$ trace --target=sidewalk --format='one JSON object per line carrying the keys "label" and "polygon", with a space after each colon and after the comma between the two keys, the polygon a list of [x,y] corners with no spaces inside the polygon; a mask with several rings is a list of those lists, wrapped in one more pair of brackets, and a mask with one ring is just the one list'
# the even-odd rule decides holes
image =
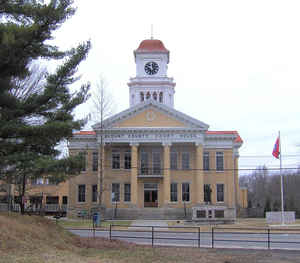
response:
{"label": "sidewalk", "polygon": [[131,230],[151,230],[153,226],[154,227],[157,227],[156,230],[168,230],[168,223],[167,221],[157,220],[134,220],[133,222],[132,220],[131,226],[127,228]]}

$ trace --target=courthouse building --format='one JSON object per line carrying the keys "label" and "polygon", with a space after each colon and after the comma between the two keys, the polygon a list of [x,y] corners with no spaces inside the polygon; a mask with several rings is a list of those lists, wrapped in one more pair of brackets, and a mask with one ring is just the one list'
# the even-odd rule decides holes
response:
{"label": "courthouse building", "polygon": [[[238,207],[246,205],[246,195],[241,193],[238,180],[238,167],[239,149],[243,142],[237,131],[209,131],[209,125],[186,114],[174,109],[175,81],[167,76],[167,68],[169,61],[169,52],[160,40],[150,39],[141,42],[139,46],[134,52],[134,60],[136,64],[136,76],[129,81],[129,108],[93,126],[93,130],[76,132],[69,142],[69,148],[70,154],[84,153],[86,157],[86,166],[83,172],[69,181],[68,216],[75,216],[82,211],[97,207],[100,170],[99,164],[100,152],[103,159],[103,205],[106,217],[128,218],[191,218],[193,211],[193,217],[201,220],[219,218],[234,219]],[[103,148],[99,147],[103,140]]]}

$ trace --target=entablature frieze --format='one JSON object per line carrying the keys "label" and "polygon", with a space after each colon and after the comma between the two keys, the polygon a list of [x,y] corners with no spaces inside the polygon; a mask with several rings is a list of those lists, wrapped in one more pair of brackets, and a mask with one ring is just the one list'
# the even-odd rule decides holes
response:
{"label": "entablature frieze", "polygon": [[[103,141],[107,143],[119,142],[138,143],[158,142],[162,143],[189,142],[203,142],[204,136],[203,132],[199,132],[198,130],[186,130],[188,131],[180,130],[143,130],[130,130],[124,131],[116,130],[103,133]],[[100,139],[102,135],[98,135],[98,142]]]}
{"label": "entablature frieze", "polygon": [[84,136],[74,137],[69,141],[69,149],[82,148],[97,149],[101,141],[101,133],[102,135],[102,144],[123,143],[137,146],[143,143],[160,143],[163,145],[171,145],[175,143],[192,143],[196,146],[202,145],[204,148],[211,149],[225,148],[229,149],[235,148],[235,153],[238,153],[238,148],[234,141],[234,137],[230,136],[216,136],[208,138],[202,130],[190,128],[189,129],[177,128],[145,128],[141,128],[138,127],[127,129],[122,128],[106,129],[101,132],[97,131],[96,138],[84,138]]}

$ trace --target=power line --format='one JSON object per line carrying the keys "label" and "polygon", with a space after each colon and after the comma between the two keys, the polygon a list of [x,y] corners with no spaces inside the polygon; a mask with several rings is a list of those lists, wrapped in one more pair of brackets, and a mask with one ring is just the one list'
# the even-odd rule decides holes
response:
{"label": "power line", "polygon": [[[239,158],[273,158],[273,159],[275,158],[271,155],[247,155],[249,156],[245,155],[246,156],[240,155]],[[296,157],[300,158],[300,155],[282,155],[282,158],[289,158]]]}
{"label": "power line", "polygon": [[[208,170],[204,169],[193,168],[187,169],[180,169],[162,168],[158,168],[156,169],[160,171],[169,170],[174,172],[175,171],[184,171],[188,172],[191,171],[195,171],[212,172],[221,173],[229,171],[264,171],[262,170],[271,171],[280,171],[280,168],[278,167],[265,167],[267,168],[258,167],[256,168],[224,168],[223,170],[211,169]],[[105,169],[109,168],[109,170],[114,171],[121,171],[119,170],[131,171],[131,169],[135,169],[139,170],[139,171],[144,169],[145,171],[150,170],[155,170],[156,168],[150,167],[146,168],[136,167],[131,167],[130,169],[126,169],[122,167],[120,168],[112,168],[112,166],[104,166],[104,170]],[[299,170],[299,167],[282,167],[282,170]]]}

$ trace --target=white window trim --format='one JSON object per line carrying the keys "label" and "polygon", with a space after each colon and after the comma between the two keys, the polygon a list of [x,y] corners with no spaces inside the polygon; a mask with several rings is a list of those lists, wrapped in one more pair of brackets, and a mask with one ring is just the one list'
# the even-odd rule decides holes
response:
{"label": "white window trim", "polygon": [[80,151],[79,154],[83,154],[85,159],[85,170],[81,170],[80,173],[87,173],[88,171],[88,151]]}
{"label": "white window trim", "polygon": [[[131,151],[125,151],[124,154],[123,162],[123,166],[124,170],[129,171],[127,170],[131,170],[131,160],[132,156],[131,155]],[[130,168],[125,168],[125,157],[128,153],[130,156]]]}
{"label": "white window trim", "polygon": [[[181,185],[181,197],[180,199],[182,204],[185,203],[191,203],[191,196],[192,198],[191,191],[191,182],[182,182]],[[183,201],[183,184],[189,184],[189,201]]]}
{"label": "white window trim", "polygon": [[[131,203],[132,197],[132,190],[131,192],[132,189],[131,184],[132,183],[128,182],[123,184],[124,190],[124,196],[123,194],[124,199],[124,203]],[[130,186],[130,201],[125,201],[125,184],[129,184]]]}
{"label": "white window trim", "polygon": [[[77,195],[76,199],[78,204],[83,204],[87,202],[86,189],[87,188],[86,184],[77,184]],[[78,200],[79,198],[78,199],[79,195],[79,185],[85,185],[85,201],[80,201]]]}
{"label": "white window trim", "polygon": [[[112,152],[111,155],[111,169],[114,170],[120,170],[121,168],[121,153],[119,152]],[[118,154],[119,156],[119,168],[113,168],[113,156],[114,154]]]}
{"label": "white window trim", "polygon": [[141,170],[137,172],[139,173],[141,171],[142,167],[142,154],[146,153],[147,155],[147,167],[144,168],[149,169],[150,168],[149,165],[149,152],[145,151],[141,151],[140,153],[140,157],[139,160],[140,158],[139,162],[140,166],[139,166],[138,170]]}
{"label": "white window trim", "polygon": [[[191,159],[191,153],[189,152],[182,152],[181,155],[181,170],[185,170],[186,171],[191,170],[191,163],[190,165]],[[184,154],[188,154],[189,157],[188,168],[183,168],[183,156]]]}
{"label": "white window trim", "polygon": [[[92,195],[91,202],[93,203],[97,203],[98,199],[98,185],[97,184],[93,184],[91,185],[92,191]],[[97,196],[96,201],[93,201],[93,186],[96,185],[97,187]]]}
{"label": "white window trim", "polygon": [[[216,203],[225,203],[225,184],[223,183],[216,183],[216,188],[215,186],[216,192],[215,191],[216,198]],[[217,199],[218,196],[217,185],[223,185],[223,201],[217,201],[218,197]]]}
{"label": "white window trim", "polygon": [[[203,171],[206,172],[212,171],[211,170],[211,162],[210,161],[211,155],[209,151],[203,151]],[[208,169],[206,170],[204,170],[204,162],[205,164],[204,159],[205,153],[207,153],[208,159]]]}
{"label": "white window trim", "polygon": [[[110,201],[111,199],[111,204],[116,204],[117,202],[117,204],[121,202],[121,184],[117,182],[113,183],[111,183],[111,197]],[[113,184],[119,184],[119,201],[112,201],[112,192],[113,194],[112,189],[113,191],[112,187]]]}
{"label": "white window trim", "polygon": [[[177,204],[179,200],[178,196],[179,194],[178,187],[179,183],[175,182],[171,182],[170,185],[170,202],[169,203],[173,204]],[[177,186],[177,201],[172,201],[171,198],[171,184],[176,184]]]}
{"label": "white window trim", "polygon": [[[179,155],[177,151],[171,151],[170,154],[170,169],[175,171],[178,170],[178,157]],[[171,166],[172,162],[172,157],[171,159],[172,154],[176,154],[176,168],[172,168],[172,164]]]}
{"label": "white window trim", "polygon": [[[224,173],[225,171],[225,165],[224,156],[224,152],[222,151],[216,151],[215,158],[216,173]],[[222,152],[223,154],[223,170],[217,170],[217,152]]]}
{"label": "white window trim", "polygon": [[[92,165],[91,170],[93,173],[97,173],[99,170],[99,152],[97,151],[93,151],[92,154]],[[94,170],[94,156],[96,152],[97,158],[97,170]]]}
{"label": "white window trim", "polygon": [[161,158],[162,160],[162,155],[160,151],[156,150],[154,150],[151,155],[152,159],[152,162],[150,170],[151,168],[152,170],[152,174],[155,168],[154,167],[154,156],[155,154],[159,154],[160,160],[159,164],[160,164],[159,168],[161,172],[162,170],[162,163]]}

